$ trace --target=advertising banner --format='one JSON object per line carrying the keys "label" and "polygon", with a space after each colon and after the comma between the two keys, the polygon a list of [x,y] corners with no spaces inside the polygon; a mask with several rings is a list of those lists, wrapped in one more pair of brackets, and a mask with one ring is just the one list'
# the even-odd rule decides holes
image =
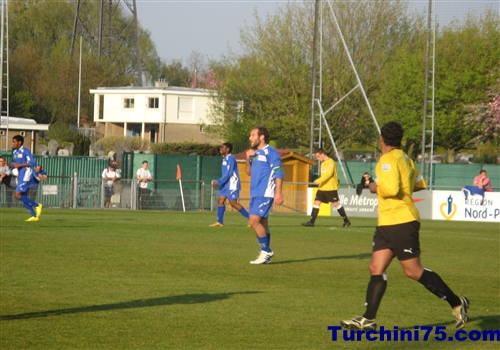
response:
{"label": "advertising banner", "polygon": [[486,192],[484,197],[476,195],[470,196],[466,199],[462,191],[433,191],[433,203],[432,220],[474,221],[481,222],[500,222],[500,193],[494,192]]}

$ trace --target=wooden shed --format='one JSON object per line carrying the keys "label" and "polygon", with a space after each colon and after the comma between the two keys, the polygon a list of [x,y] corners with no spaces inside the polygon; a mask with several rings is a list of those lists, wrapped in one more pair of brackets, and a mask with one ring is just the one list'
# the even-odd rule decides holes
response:
{"label": "wooden shed", "polygon": [[[291,213],[307,213],[307,192],[308,188],[310,165],[316,165],[316,161],[308,158],[289,150],[277,150],[280,155],[282,160],[283,170],[285,175],[283,188],[284,202],[282,206],[273,206],[272,212]],[[242,184],[242,190],[240,194],[240,202],[244,207],[248,209],[250,197],[250,178],[245,171],[245,160],[246,158],[245,151],[234,155],[237,160]],[[233,209],[228,205],[227,210]]]}

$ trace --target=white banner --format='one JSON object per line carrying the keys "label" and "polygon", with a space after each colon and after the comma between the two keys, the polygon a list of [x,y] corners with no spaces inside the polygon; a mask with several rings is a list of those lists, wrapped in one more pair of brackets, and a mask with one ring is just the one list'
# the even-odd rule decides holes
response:
{"label": "white banner", "polygon": [[490,222],[500,222],[500,193],[496,192],[486,192],[484,198],[480,196],[471,196],[466,200],[462,191],[433,191],[432,220],[439,220],[467,221]]}

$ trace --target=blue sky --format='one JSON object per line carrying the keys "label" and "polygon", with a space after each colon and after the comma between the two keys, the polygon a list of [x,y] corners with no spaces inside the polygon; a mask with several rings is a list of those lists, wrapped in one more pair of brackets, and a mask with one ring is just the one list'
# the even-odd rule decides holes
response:
{"label": "blue sky", "polygon": [[[274,14],[277,8],[289,1],[279,0],[136,0],[138,17],[142,26],[150,31],[160,57],[167,60],[182,59],[184,64],[192,52],[196,51],[212,59],[218,59],[224,54],[228,53],[228,47],[231,47],[233,51],[240,52],[239,37],[239,29],[246,24],[251,26],[254,22],[254,10],[258,13],[261,18],[265,18],[268,14]],[[436,0],[436,10],[440,24],[447,23],[455,18],[462,19],[465,13],[471,11],[481,14],[489,5],[500,12],[500,0]],[[427,8],[429,0],[408,0],[411,7],[422,13]]]}

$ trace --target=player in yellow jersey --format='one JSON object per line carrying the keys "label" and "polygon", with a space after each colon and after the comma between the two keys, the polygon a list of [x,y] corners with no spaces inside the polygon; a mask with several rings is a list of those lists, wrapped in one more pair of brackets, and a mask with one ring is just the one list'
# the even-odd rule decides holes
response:
{"label": "player in yellow jersey", "polygon": [[332,203],[344,221],[343,227],[347,229],[351,224],[345,212],[345,210],[339,202],[339,198],[338,191],[339,187],[335,161],[327,155],[323,149],[319,148],[315,152],[316,159],[321,162],[320,177],[313,182],[319,186],[318,191],[317,191],[311,215],[310,221],[301,224],[304,226],[309,227],[313,227],[318,214],[321,203]]}
{"label": "player in yellow jersey", "polygon": [[412,192],[425,189],[426,185],[424,180],[415,166],[414,162],[401,150],[401,143],[403,135],[403,127],[394,121],[382,126],[380,140],[382,155],[376,167],[376,181],[369,184],[370,192],[377,193],[379,218],[373,239],[373,246],[372,257],[369,267],[371,278],[368,285],[366,296],[366,311],[363,316],[348,320],[341,321],[342,326],[349,329],[376,329],[375,317],[387,285],[387,279],[386,270],[394,257],[398,258],[407,277],[419,282],[435,295],[449,303],[452,309],[452,313],[456,320],[455,327],[462,330],[468,318],[467,311],[470,302],[467,298],[457,296],[440,277],[437,273],[423,267],[421,263],[419,238],[420,220],[419,213],[413,202]]}

